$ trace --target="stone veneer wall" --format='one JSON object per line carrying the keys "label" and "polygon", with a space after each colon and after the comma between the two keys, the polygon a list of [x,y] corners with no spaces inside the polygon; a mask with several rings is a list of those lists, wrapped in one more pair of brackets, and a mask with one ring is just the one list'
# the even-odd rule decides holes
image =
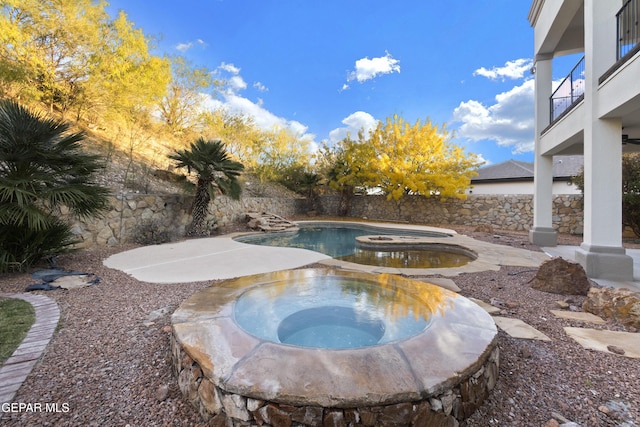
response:
{"label": "stone veneer wall", "polygon": [[[462,225],[475,226],[486,224],[498,229],[527,231],[533,226],[533,195],[469,195],[466,200],[451,199],[442,201],[438,199],[415,196],[408,196],[396,201],[388,201],[385,196],[355,196],[352,201],[350,216],[375,220],[399,221],[439,225]],[[560,233],[583,234],[583,212],[582,195],[555,195],[553,203],[553,226]],[[338,215],[339,196],[321,196],[320,201],[319,213],[327,215]]]}
{"label": "stone veneer wall", "polygon": [[412,426],[448,427],[458,426],[460,421],[468,417],[482,404],[496,384],[499,366],[499,348],[496,344],[478,364],[476,372],[466,378],[452,378],[448,384],[451,388],[439,390],[419,401],[399,402],[394,404],[351,408],[326,408],[315,406],[298,406],[262,400],[227,392],[208,378],[198,364],[181,347],[172,333],[170,338],[173,363],[173,370],[178,379],[179,387],[190,403],[196,407],[200,415],[207,425],[219,427],[251,427],[255,426],[272,427],[285,427],[298,426],[303,427]]}
{"label": "stone veneer wall", "polygon": [[[110,209],[100,218],[74,221],[73,233],[82,240],[80,247],[110,245],[132,241],[141,226],[151,225],[157,233],[166,232],[174,239],[184,236],[185,230],[191,219],[190,208],[193,197],[174,194],[145,195],[129,193],[110,197]],[[217,226],[221,226],[244,221],[245,212],[256,211],[266,211],[285,217],[290,217],[300,213],[305,205],[305,199],[244,197],[237,201],[224,196],[218,196],[211,202],[209,221]],[[61,214],[68,215],[68,210],[64,209]]]}
{"label": "stone veneer wall", "polygon": [[[378,220],[411,222],[438,225],[466,225],[473,226],[487,224],[496,229],[529,230],[533,223],[533,201],[531,195],[469,195],[466,200],[440,200],[415,196],[405,197],[399,201],[389,201],[383,196],[355,196],[352,203],[351,217]],[[129,193],[114,195],[110,200],[111,209],[101,218],[74,222],[73,231],[83,242],[79,246],[111,245],[133,241],[140,226],[152,224],[157,232],[168,232],[174,240],[184,235],[185,228],[190,220],[191,197],[175,194],[145,195]],[[306,212],[306,201],[302,198],[270,198],[244,197],[237,201],[219,195],[210,205],[210,223],[221,226],[244,221],[244,214],[251,211],[268,212],[285,217],[292,217]],[[553,217],[554,227],[559,233],[583,234],[582,195],[559,195],[554,197]],[[324,215],[338,216],[339,196],[320,196],[317,212]]]}

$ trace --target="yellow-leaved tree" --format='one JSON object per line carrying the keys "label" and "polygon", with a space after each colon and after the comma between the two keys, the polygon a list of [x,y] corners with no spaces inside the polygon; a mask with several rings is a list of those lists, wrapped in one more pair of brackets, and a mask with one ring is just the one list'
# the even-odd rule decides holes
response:
{"label": "yellow-leaved tree", "polygon": [[255,123],[251,117],[239,114],[230,113],[222,109],[204,111],[199,118],[202,128],[201,133],[210,139],[221,139],[225,144],[228,152],[232,158],[242,163],[248,169],[252,171],[258,163],[260,148],[263,144],[263,132]]}
{"label": "yellow-leaved tree", "polygon": [[276,126],[270,131],[263,132],[263,137],[259,147],[257,147],[257,163],[254,168],[256,174],[262,181],[276,181],[280,182],[287,179],[287,174],[305,168],[309,163],[311,155],[310,146],[310,141],[295,134],[288,129]]}
{"label": "yellow-leaved tree", "polygon": [[445,127],[439,128],[428,120],[423,123],[418,120],[413,125],[405,121],[398,114],[378,123],[376,128],[367,134],[360,130],[356,141],[347,137],[331,148],[324,147],[322,163],[330,185],[341,193],[341,214],[348,214],[351,196],[358,192],[384,192],[389,200],[397,200],[406,195],[412,195],[464,198],[471,179],[482,162],[473,154],[466,154],[462,148],[451,142],[451,138]]}
{"label": "yellow-leaved tree", "polygon": [[386,194],[388,199],[398,200],[405,195],[415,195],[466,198],[465,190],[469,187],[471,178],[476,175],[476,171],[481,163],[475,155],[465,153],[463,149],[451,142],[450,136],[445,127],[439,128],[427,120],[423,123],[419,120],[412,125],[396,114],[382,122],[363,140],[361,135],[360,144],[366,144],[367,158],[360,160],[364,171],[360,173],[368,177],[364,185],[369,188],[379,188]]}

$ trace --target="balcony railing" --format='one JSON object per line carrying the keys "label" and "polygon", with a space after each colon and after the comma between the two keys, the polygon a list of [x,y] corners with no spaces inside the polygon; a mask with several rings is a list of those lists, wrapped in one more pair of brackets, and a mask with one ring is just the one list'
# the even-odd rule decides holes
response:
{"label": "balcony railing", "polygon": [[616,16],[617,18],[617,60],[619,60],[632,50],[640,41],[640,36],[638,20],[640,15],[639,0],[627,0]]}
{"label": "balcony railing", "polygon": [[554,121],[563,113],[570,108],[580,100],[584,94],[585,90],[584,69],[585,71],[585,57],[583,56],[552,94],[550,98],[550,122]]}

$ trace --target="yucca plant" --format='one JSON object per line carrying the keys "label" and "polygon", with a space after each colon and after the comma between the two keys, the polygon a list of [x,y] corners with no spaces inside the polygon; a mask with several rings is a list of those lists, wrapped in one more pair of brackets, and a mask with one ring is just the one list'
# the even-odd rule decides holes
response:
{"label": "yucca plant", "polygon": [[192,206],[192,221],[187,230],[187,235],[198,236],[204,236],[210,233],[206,222],[209,211],[209,202],[214,199],[217,192],[228,196],[234,199],[239,199],[241,192],[241,188],[238,178],[244,168],[242,164],[231,159],[224,144],[219,140],[207,140],[200,138],[195,142],[190,144],[188,149],[176,151],[168,157],[175,161],[177,167],[187,169],[188,173],[194,173],[196,180],[195,195]]}
{"label": "yucca plant", "polygon": [[98,214],[107,207],[109,190],[97,184],[94,180],[96,173],[103,167],[98,156],[88,154],[82,151],[80,143],[86,138],[82,132],[70,132],[68,123],[44,117],[13,101],[0,100],[0,271],[23,270],[37,262],[70,250],[75,241],[69,225],[58,214],[60,207],[66,206],[72,215],[83,218]]}

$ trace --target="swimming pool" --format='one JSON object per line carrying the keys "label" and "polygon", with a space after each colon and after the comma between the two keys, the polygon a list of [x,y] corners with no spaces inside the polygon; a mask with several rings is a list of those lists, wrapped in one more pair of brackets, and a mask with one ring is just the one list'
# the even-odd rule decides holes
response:
{"label": "swimming pool", "polygon": [[316,251],[340,260],[360,264],[384,267],[407,268],[419,268],[458,267],[466,264],[474,259],[468,252],[460,251],[442,244],[439,248],[431,248],[364,249],[357,247],[356,237],[371,235],[416,236],[420,237],[443,238],[443,244],[450,235],[442,232],[432,231],[423,231],[395,228],[388,228],[358,224],[311,223],[301,224],[298,230],[290,232],[271,233],[238,237],[235,240],[245,243],[265,246],[292,247]]}
{"label": "swimming pool", "polygon": [[266,246],[291,247],[312,250],[335,258],[354,254],[356,250],[356,237],[367,235],[401,235],[435,237],[448,237],[449,235],[445,233],[429,231],[420,231],[386,228],[355,224],[340,224],[315,223],[311,224],[301,224],[298,230],[287,232],[270,233],[237,237],[233,240],[245,243]]}

